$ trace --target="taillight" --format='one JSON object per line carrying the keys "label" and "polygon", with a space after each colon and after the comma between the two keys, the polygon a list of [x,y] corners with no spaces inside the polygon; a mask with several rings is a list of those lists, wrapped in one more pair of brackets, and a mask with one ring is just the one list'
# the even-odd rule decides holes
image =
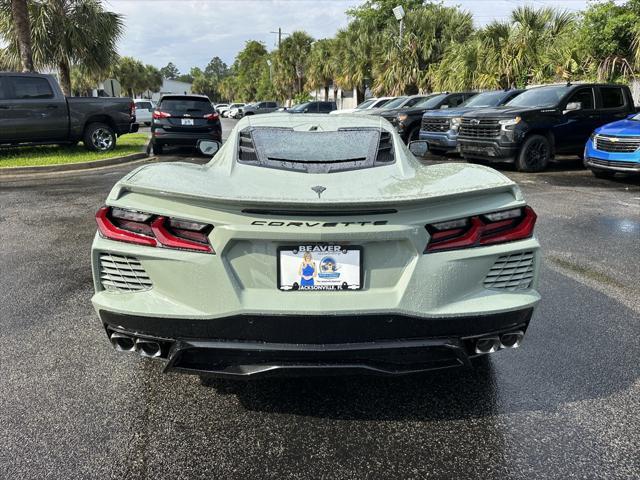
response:
{"label": "taillight", "polygon": [[135,117],[136,113],[136,107],[135,102],[131,102],[130,105],[130,115],[131,117]]}
{"label": "taillight", "polygon": [[430,239],[424,253],[430,252],[466,248],[496,244],[525,239],[532,236],[537,216],[531,207],[513,209],[460,219],[453,220],[427,225],[426,227],[430,235]]}
{"label": "taillight", "polygon": [[152,118],[155,119],[163,119],[171,117],[171,114],[159,110],[155,110],[152,115]]}
{"label": "taillight", "polygon": [[208,253],[214,253],[208,237],[214,226],[197,222],[176,219],[113,207],[100,207],[96,215],[99,232],[103,237],[113,240],[148,246],[187,250]]}
{"label": "taillight", "polygon": [[210,121],[212,120],[216,120],[219,118],[219,114],[217,112],[213,112],[215,113],[212,113],[204,115],[204,118]]}

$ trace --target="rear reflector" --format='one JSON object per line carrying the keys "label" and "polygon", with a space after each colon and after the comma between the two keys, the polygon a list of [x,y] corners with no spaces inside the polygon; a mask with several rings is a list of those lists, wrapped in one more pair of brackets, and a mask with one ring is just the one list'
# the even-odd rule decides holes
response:
{"label": "rear reflector", "polygon": [[215,253],[209,241],[209,234],[213,229],[212,225],[185,220],[176,219],[140,212],[118,208],[105,207],[100,208],[96,214],[96,219],[99,231],[102,236],[108,239],[147,246],[186,250],[207,253]]}
{"label": "rear reflector", "polygon": [[489,245],[525,239],[532,237],[537,216],[531,207],[527,207],[508,210],[432,224],[425,226],[430,235],[429,243],[426,248],[425,253]]}

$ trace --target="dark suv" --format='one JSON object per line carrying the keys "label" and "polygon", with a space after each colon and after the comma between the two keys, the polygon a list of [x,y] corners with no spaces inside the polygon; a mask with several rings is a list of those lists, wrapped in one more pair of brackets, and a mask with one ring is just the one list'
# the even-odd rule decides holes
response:
{"label": "dark suv", "polygon": [[463,114],[484,108],[489,108],[504,105],[520,94],[524,90],[502,90],[500,91],[490,91],[479,93],[463,103],[459,107],[427,111],[423,114],[419,138],[428,142],[429,152],[436,155],[443,155],[448,152],[456,150],[459,125]]}
{"label": "dark suv", "polygon": [[595,129],[607,123],[623,119],[636,110],[628,86],[608,84],[564,84],[529,88],[502,107],[483,109],[464,114],[461,119],[458,137],[459,150],[464,158],[488,161],[514,162],[519,171],[543,171],[555,154],[569,154],[582,156],[586,141]]}
{"label": "dark suv", "polygon": [[423,114],[427,111],[440,109],[455,108],[476,94],[475,92],[464,92],[450,93],[447,92],[443,93],[436,93],[426,96],[412,106],[407,107],[397,110],[390,110],[382,111],[380,114],[394,125],[405,143],[418,139]]}
{"label": "dark suv", "polygon": [[221,125],[219,115],[207,97],[198,95],[166,95],[161,98],[152,116],[151,133],[151,146],[154,154],[161,154],[165,145],[195,146],[200,139],[222,141]]}
{"label": "dark suv", "polygon": [[336,104],[337,103],[328,101],[311,101],[296,105],[286,110],[286,112],[291,113],[328,113],[337,109]]}

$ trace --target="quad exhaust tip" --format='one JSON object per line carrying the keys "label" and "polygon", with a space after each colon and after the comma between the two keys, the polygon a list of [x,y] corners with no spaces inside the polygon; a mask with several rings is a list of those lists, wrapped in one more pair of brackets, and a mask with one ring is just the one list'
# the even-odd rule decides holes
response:
{"label": "quad exhaust tip", "polygon": [[484,354],[493,353],[501,349],[509,349],[518,348],[522,341],[524,334],[521,330],[512,332],[505,333],[499,336],[484,337],[476,340],[475,349],[475,354]]}
{"label": "quad exhaust tip", "polygon": [[155,340],[135,337],[127,334],[116,332],[112,332],[109,337],[112,344],[116,351],[123,352],[136,352],[144,357],[154,358],[162,356],[162,348],[160,343]]}
{"label": "quad exhaust tip", "polygon": [[153,358],[160,357],[162,352],[161,347],[159,343],[153,340],[146,339],[140,338],[135,339],[135,349],[141,356],[146,357]]}
{"label": "quad exhaust tip", "polygon": [[136,346],[134,338],[128,335],[116,332],[113,332],[110,336],[110,340],[112,344],[116,351],[125,352],[130,352],[135,351]]}

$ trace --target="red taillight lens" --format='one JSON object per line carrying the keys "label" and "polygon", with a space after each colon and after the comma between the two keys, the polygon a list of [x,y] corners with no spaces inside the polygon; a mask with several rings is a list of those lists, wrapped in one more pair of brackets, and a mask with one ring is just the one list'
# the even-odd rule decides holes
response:
{"label": "red taillight lens", "polygon": [[216,120],[219,118],[219,114],[216,112],[205,115],[204,114],[204,118],[210,121]]}
{"label": "red taillight lens", "polygon": [[[211,253],[212,249],[205,234],[201,232],[192,232],[188,230],[171,228],[171,221],[165,217],[159,216],[152,222],[151,227],[155,236],[163,246],[180,249],[194,250],[204,252]],[[198,240],[193,240],[186,238],[185,232],[196,233],[202,235]]]}
{"label": "red taillight lens", "polygon": [[537,216],[531,207],[527,207],[509,210],[428,225],[426,227],[430,235],[430,239],[424,253],[474,247],[502,243],[529,238],[533,235],[534,228]]}
{"label": "red taillight lens", "polygon": [[152,118],[155,119],[163,119],[171,117],[171,114],[159,110],[155,110],[152,115]]}
{"label": "red taillight lens", "polygon": [[197,222],[174,219],[166,217],[117,208],[105,207],[99,209],[96,215],[99,232],[103,237],[113,240],[155,247],[159,246],[168,248],[188,250],[207,253],[214,253],[209,241],[208,235],[212,230],[214,226]]}
{"label": "red taillight lens", "polygon": [[96,219],[101,235],[109,239],[149,246],[157,246],[157,242],[155,238],[141,233],[131,226],[134,224],[139,228],[145,223],[124,219],[121,224],[118,219],[113,218],[111,214],[111,208],[106,206],[100,208],[96,214]]}
{"label": "red taillight lens", "polygon": [[133,117],[136,115],[136,107],[135,102],[131,102],[130,105],[130,116]]}

